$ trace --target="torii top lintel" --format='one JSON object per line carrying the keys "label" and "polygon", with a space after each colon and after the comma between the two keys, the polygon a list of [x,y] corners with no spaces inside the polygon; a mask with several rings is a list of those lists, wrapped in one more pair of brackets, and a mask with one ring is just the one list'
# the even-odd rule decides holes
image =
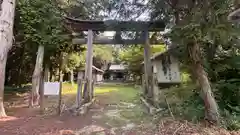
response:
{"label": "torii top lintel", "polygon": [[162,21],[116,21],[112,20],[106,21],[102,21],[84,20],[80,20],[67,17],[65,23],[71,26],[72,29],[77,32],[80,31],[85,31],[89,30],[98,31],[163,31],[165,27],[165,23]]}

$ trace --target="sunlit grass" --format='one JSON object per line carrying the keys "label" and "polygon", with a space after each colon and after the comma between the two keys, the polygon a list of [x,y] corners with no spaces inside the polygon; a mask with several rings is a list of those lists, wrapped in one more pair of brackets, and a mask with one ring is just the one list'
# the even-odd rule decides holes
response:
{"label": "sunlit grass", "polygon": [[[139,97],[139,90],[130,85],[126,85],[108,84],[105,84],[101,85],[95,86],[94,93],[96,96],[101,94],[102,95],[106,95],[111,94],[110,98],[112,98],[111,102],[112,101],[117,101],[115,102],[124,101],[133,101],[138,95]],[[72,95],[77,93],[77,84],[72,85],[68,83],[64,83],[63,86],[63,92],[62,90],[63,95]]]}
{"label": "sunlit grass", "polygon": [[[115,91],[116,91],[120,90],[116,87],[112,86],[108,86],[100,87],[102,86],[97,86],[96,88],[95,86],[94,93],[96,94],[100,94],[107,93]],[[63,85],[63,89],[62,93],[63,95],[72,94],[76,94],[77,92],[77,84],[71,85],[73,84],[65,83]]]}

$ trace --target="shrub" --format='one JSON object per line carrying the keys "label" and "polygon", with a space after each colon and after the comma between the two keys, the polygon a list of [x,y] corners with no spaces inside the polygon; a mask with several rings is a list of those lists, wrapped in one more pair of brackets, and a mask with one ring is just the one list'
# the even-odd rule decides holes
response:
{"label": "shrub", "polygon": [[225,109],[231,111],[229,112],[233,112],[238,111],[234,108],[240,105],[240,79],[231,79],[229,80],[219,81],[216,85],[217,90],[216,91],[215,93],[220,109],[223,110]]}

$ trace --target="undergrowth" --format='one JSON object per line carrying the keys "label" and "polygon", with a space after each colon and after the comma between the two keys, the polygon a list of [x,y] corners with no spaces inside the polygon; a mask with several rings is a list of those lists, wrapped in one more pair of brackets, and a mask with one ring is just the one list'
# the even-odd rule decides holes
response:
{"label": "undergrowth", "polygon": [[[162,114],[160,115],[170,115],[170,111],[173,113],[174,117],[178,119],[182,119],[190,121],[194,123],[198,123],[204,119],[204,103],[200,95],[200,90],[196,85],[188,84],[189,85],[184,85],[177,87],[173,87],[169,89],[166,89],[162,90],[162,94],[164,94],[164,98],[168,100],[161,100],[159,104],[161,105],[159,106],[165,110],[161,112]],[[213,89],[215,97],[219,106],[219,111],[221,115],[221,125],[227,129],[230,130],[239,130],[240,128],[240,93],[239,89],[240,83],[240,81],[236,81],[231,80],[233,81],[224,82],[220,82],[213,85]],[[169,104],[170,108],[167,106],[167,102]]]}

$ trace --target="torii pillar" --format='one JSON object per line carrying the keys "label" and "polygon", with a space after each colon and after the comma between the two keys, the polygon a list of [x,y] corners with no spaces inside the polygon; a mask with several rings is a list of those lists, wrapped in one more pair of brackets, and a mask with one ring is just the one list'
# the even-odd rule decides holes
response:
{"label": "torii pillar", "polygon": [[151,58],[150,60],[151,54],[151,50],[149,42],[149,34],[147,30],[143,31],[143,37],[145,42],[144,47],[144,74],[145,80],[144,78],[145,82],[144,93],[149,99],[152,99],[153,95],[153,78],[152,73],[153,75],[152,67]]}
{"label": "torii pillar", "polygon": [[84,80],[86,81],[84,87],[84,101],[85,103],[91,101],[93,97],[91,96],[93,95],[92,92],[93,92],[92,73],[93,57],[93,32],[92,30],[88,30],[87,45],[87,52],[86,59],[85,72],[85,76]]}

